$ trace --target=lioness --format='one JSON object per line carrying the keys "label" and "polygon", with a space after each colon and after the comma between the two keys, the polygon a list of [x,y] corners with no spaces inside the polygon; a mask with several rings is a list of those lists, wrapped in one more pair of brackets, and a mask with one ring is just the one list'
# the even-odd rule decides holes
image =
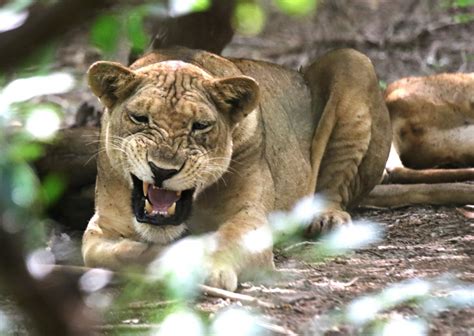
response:
{"label": "lioness", "polygon": [[425,77],[411,77],[398,80],[387,87],[385,97],[391,118],[393,129],[393,137],[394,145],[405,167],[418,169],[423,168],[448,167],[474,167],[474,73],[469,74],[457,73],[446,73]]}
{"label": "lioness", "polygon": [[203,51],[176,48],[152,53],[140,59],[128,68],[117,63],[97,61],[88,71],[89,86],[107,110],[103,114],[96,189],[96,211],[83,237],[83,255],[86,265],[116,269],[128,264],[145,264],[154,258],[162,247],[179,238],[188,231],[195,233],[212,231],[216,244],[211,248],[207,284],[234,291],[242,272],[251,267],[273,267],[271,246],[261,250],[250,249],[243,242],[248,236],[261,237],[258,233],[267,232],[267,214],[276,209],[288,209],[299,199],[316,191],[325,197],[327,207],[307,229],[309,237],[350,222],[351,216],[345,211],[355,205],[380,181],[391,143],[389,116],[381,94],[373,67],[369,59],[355,50],[345,49],[328,53],[300,73],[264,62],[244,59],[228,59]]}
{"label": "lioness", "polygon": [[416,204],[449,204],[462,205],[474,203],[474,188],[472,184],[458,182],[474,180],[474,164],[474,102],[473,98],[474,86],[474,74],[452,73],[446,73],[422,77],[410,77],[401,79],[389,85],[385,93],[385,99],[390,115],[393,134],[393,149],[390,154],[385,182],[394,184],[376,186],[368,197],[364,199],[363,204],[374,207],[398,207]]}

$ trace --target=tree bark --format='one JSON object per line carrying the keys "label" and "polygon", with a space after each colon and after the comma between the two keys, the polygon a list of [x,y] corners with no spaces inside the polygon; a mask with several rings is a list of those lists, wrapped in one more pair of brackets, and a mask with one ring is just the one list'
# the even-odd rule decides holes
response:
{"label": "tree bark", "polygon": [[24,24],[19,27],[0,34],[0,73],[4,73],[12,70],[38,49],[45,46],[46,43],[63,35],[74,28],[79,24],[83,24],[94,18],[96,13],[101,9],[105,8],[115,3],[110,0],[62,0],[51,6],[47,7],[34,7],[30,10],[30,14]]}
{"label": "tree bark", "polygon": [[40,280],[33,278],[26,266],[21,244],[22,238],[17,234],[7,233],[3,228],[3,221],[0,215],[0,281],[3,287],[13,298],[15,302],[28,317],[32,324],[34,333],[40,335],[59,335],[70,336],[91,335],[90,322],[95,322],[90,311],[86,309],[77,286],[78,276],[72,277],[65,274],[54,274]]}

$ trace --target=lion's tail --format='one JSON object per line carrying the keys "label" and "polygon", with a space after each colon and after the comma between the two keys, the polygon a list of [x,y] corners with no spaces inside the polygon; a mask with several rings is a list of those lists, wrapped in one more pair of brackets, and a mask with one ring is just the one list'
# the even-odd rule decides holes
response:
{"label": "lion's tail", "polygon": [[378,185],[371,191],[369,195],[365,197],[361,203],[361,207],[376,208],[398,208],[411,205],[420,205],[424,204],[439,205],[459,205],[474,204],[474,185],[470,183],[438,183],[434,184],[398,184]]}
{"label": "lion's tail", "polygon": [[474,168],[442,169],[428,169],[416,170],[403,167],[396,167],[394,168],[386,169],[383,184],[376,186],[362,202],[362,206],[380,208],[397,208],[410,205],[420,204],[443,205],[449,204],[456,205],[474,204]]}

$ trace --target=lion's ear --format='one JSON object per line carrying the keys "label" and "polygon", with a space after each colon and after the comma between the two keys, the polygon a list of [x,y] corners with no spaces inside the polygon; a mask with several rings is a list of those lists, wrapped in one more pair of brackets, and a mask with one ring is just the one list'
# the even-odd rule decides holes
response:
{"label": "lion's ear", "polygon": [[257,107],[259,100],[259,87],[256,81],[249,77],[241,76],[215,80],[211,82],[211,95],[218,108],[222,110],[229,115],[232,121],[236,123],[240,121],[253,111]]}
{"label": "lion's ear", "polygon": [[139,81],[137,75],[119,63],[100,61],[93,64],[89,69],[87,73],[88,83],[92,91],[106,107],[110,108],[120,99],[124,98],[135,88]]}

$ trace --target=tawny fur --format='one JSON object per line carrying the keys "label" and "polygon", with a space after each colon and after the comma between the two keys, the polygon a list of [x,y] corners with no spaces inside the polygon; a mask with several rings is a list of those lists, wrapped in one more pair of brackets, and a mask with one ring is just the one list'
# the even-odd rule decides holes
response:
{"label": "tawny fur", "polygon": [[452,74],[442,74],[425,77],[411,77],[402,79],[391,84],[386,90],[385,97],[392,121],[394,145],[404,165],[409,168],[462,167],[474,167],[474,103],[474,74],[450,73]]}
{"label": "tawny fur", "polygon": [[[399,80],[389,85],[385,93],[385,98],[390,114],[393,131],[393,146],[387,166],[387,174],[384,180],[391,185],[378,185],[364,201],[364,205],[379,207],[398,207],[416,204],[445,204],[462,205],[474,203],[474,185],[457,182],[474,180],[474,153],[472,149],[474,145],[474,74],[448,73],[422,77],[410,77]],[[406,183],[412,185],[400,185]]]}
{"label": "tawny fur", "polygon": [[[102,122],[96,193],[96,211],[83,237],[83,254],[86,265],[116,268],[131,264],[145,264],[154,258],[167,243],[172,241],[187,228],[194,233],[210,232],[216,244],[210,252],[207,283],[234,291],[245,270],[273,266],[271,247],[256,251],[248,248],[243,242],[249,235],[268,232],[267,214],[274,210],[288,210],[299,199],[316,191],[327,199],[327,207],[307,229],[310,236],[351,221],[347,209],[355,205],[380,181],[391,143],[389,118],[371,62],[359,52],[347,49],[332,52],[322,57],[301,73],[264,62],[239,59],[226,59],[206,52],[183,49],[172,49],[149,54],[127,68],[114,63],[102,62],[93,65],[89,71],[89,81],[92,91],[99,97],[106,108]],[[131,172],[144,181],[152,181],[151,172],[145,163],[150,158],[163,168],[174,169],[184,164],[184,170],[163,183],[167,189],[181,190],[193,186],[198,189],[191,218],[179,227],[157,227],[136,223],[130,206]],[[189,125],[194,119],[214,117],[215,127],[208,133],[202,136],[190,134]],[[128,117],[129,111],[146,113],[151,121],[150,129],[139,129]]]}

